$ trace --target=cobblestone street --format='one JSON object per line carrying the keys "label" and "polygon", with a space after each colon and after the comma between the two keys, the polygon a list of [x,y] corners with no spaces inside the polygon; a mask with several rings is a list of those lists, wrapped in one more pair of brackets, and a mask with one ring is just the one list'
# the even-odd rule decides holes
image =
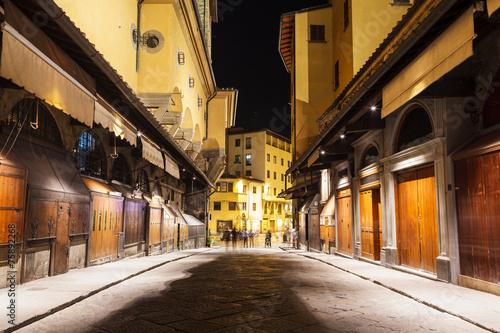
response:
{"label": "cobblestone street", "polygon": [[381,286],[315,260],[277,249],[243,249],[229,250],[218,248],[174,261],[113,286],[19,330],[21,332],[256,332],[481,332],[480,328],[454,316],[441,312]]}

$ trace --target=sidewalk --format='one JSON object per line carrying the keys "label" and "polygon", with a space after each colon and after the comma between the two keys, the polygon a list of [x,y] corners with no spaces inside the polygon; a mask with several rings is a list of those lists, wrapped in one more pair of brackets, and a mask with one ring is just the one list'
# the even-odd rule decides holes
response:
{"label": "sidewalk", "polygon": [[317,260],[389,289],[440,311],[453,315],[492,332],[500,332],[500,297],[490,294],[458,286],[453,284],[430,279],[365,262],[342,257],[337,255],[330,255],[323,253],[316,253],[286,248],[281,248],[289,253]]}
{"label": "sidewalk", "polygon": [[[128,279],[168,263],[210,250],[210,248],[188,250],[172,252],[150,257],[128,258],[114,262],[82,269],[71,270],[64,274],[40,279],[21,285],[16,285],[16,325],[15,329],[20,328],[21,324],[27,324],[49,315],[78,302],[99,292]],[[7,322],[9,318],[3,314],[0,323],[0,332],[6,331],[11,332],[13,327]],[[1,290],[2,309],[7,307],[9,298],[7,296],[8,288]]]}

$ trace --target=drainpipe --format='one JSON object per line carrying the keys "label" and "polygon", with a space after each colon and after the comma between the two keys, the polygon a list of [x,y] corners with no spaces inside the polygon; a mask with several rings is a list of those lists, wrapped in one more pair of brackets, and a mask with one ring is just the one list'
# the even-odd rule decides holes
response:
{"label": "drainpipe", "polygon": [[203,139],[204,141],[208,139],[208,113],[209,103],[212,99],[216,97],[217,93],[217,88],[215,88],[215,90],[213,94],[209,96],[208,101],[207,99],[206,106],[205,115],[204,115],[206,127],[206,131],[205,135]]}
{"label": "drainpipe", "polygon": [[145,0],[139,0],[137,6],[137,13],[138,11],[137,18],[137,26],[136,45],[136,73],[140,72],[139,71],[139,67],[140,47],[140,38],[141,34],[140,34],[141,14],[142,4]]}

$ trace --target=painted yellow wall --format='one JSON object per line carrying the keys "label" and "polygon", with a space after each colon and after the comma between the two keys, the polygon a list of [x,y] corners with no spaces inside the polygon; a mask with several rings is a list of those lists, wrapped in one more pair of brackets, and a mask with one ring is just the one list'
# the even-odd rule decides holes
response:
{"label": "painted yellow wall", "polygon": [[[199,130],[195,135],[194,141],[200,141],[205,136],[204,113],[208,97],[203,88],[204,83],[199,76],[199,71],[196,67],[194,60],[197,56],[190,53],[187,43],[188,36],[185,36],[178,20],[173,5],[167,4],[145,4],[142,9],[141,24],[141,31],[156,30],[160,32],[165,39],[165,44],[162,50],[157,53],[149,54],[141,50],[140,61],[140,70],[138,76],[138,93],[172,93],[176,88],[182,92],[182,97],[183,112],[189,109],[190,115],[184,117],[181,128],[194,129],[198,126]],[[178,67],[177,56],[178,49],[185,54],[185,64]],[[195,81],[194,89],[189,87],[189,77],[193,77]],[[203,101],[202,106],[198,108],[198,95]]]}
{"label": "painted yellow wall", "polygon": [[87,0],[83,1],[65,0],[56,0],[57,5],[63,9],[68,16],[81,31],[85,33],[87,39],[96,46],[96,48],[112,66],[135,91],[137,87],[136,62],[136,54],[135,47],[132,41],[132,24],[137,25],[137,0]]}
{"label": "painted yellow wall", "polygon": [[352,0],[352,14],[351,16],[353,40],[353,72],[355,76],[361,68],[373,53],[392,30],[397,23],[408,10],[411,6],[403,5],[391,5],[389,1],[385,0]]}
{"label": "painted yellow wall", "polygon": [[[350,23],[344,31],[344,0],[334,0],[332,4],[333,21],[334,23],[332,27],[333,31],[333,45],[332,82],[334,79],[335,62],[339,61],[339,77],[340,81],[339,86],[336,90],[334,87],[334,98],[338,97],[353,77],[353,44],[352,33],[353,29],[352,16],[352,10],[350,10],[349,21]],[[352,2],[349,0],[349,7],[352,8]],[[365,2],[366,6],[370,2]]]}
{"label": "painted yellow wall", "polygon": [[[294,50],[295,64],[295,98],[292,102],[295,110],[294,118],[295,122],[296,148],[297,156],[300,156],[319,133],[319,129],[315,120],[321,116],[333,101],[333,74],[332,59],[333,55],[332,14],[332,8],[324,8],[296,14],[295,19],[295,46]],[[325,42],[310,42],[310,25],[325,25]]]}
{"label": "painted yellow wall", "polygon": [[214,149],[225,149],[226,132],[226,128],[233,126],[232,121],[236,105],[236,91],[218,91],[216,97],[210,101],[208,115],[208,138],[204,142],[202,149],[204,151]]}

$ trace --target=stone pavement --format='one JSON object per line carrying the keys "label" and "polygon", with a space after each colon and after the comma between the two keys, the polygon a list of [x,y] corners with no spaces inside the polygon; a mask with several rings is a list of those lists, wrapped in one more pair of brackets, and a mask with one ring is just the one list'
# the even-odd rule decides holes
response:
{"label": "stone pavement", "polygon": [[331,255],[284,248],[291,253],[321,261],[327,264],[389,289],[438,310],[452,315],[491,331],[500,332],[500,297],[490,294],[458,286],[453,284],[425,278],[419,276],[370,263],[351,259],[336,255]]}
{"label": "stone pavement", "polygon": [[[255,332],[319,332],[346,331],[367,332],[412,331],[469,332],[485,330],[500,332],[500,298],[495,296],[385,268],[372,264],[336,256],[295,250],[263,249],[236,249],[212,248],[169,253],[158,256],[127,259],[112,263],[69,272],[65,274],[35,281],[17,287],[19,310],[16,323],[34,323],[23,328],[20,332],[62,332],[70,330],[74,332],[168,332],[172,331],[197,332],[215,331],[220,332],[242,331]],[[11,331],[5,320],[0,322],[0,329]]]}

